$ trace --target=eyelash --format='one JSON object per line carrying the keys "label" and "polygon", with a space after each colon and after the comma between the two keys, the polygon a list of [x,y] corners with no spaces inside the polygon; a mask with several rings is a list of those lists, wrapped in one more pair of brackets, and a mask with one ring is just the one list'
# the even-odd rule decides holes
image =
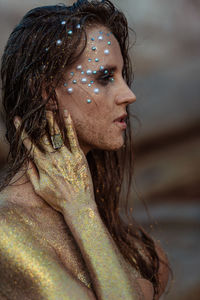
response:
{"label": "eyelash", "polygon": [[98,81],[100,81],[102,85],[106,86],[107,85],[110,83],[110,79],[113,78],[114,78],[114,73],[112,72],[113,73],[109,73],[102,76],[98,78]]}

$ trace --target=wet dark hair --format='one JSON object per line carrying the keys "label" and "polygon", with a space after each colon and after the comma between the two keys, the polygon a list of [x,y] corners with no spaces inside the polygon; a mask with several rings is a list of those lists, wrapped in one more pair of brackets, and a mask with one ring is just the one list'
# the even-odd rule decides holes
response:
{"label": "wet dark hair", "polygon": [[[30,158],[30,154],[24,146],[20,138],[21,133],[24,128],[32,140],[44,152],[40,139],[48,129],[45,119],[45,106],[51,98],[58,106],[55,90],[62,82],[67,68],[75,62],[84,51],[87,41],[86,29],[90,26],[103,25],[111,31],[119,42],[124,62],[123,76],[130,88],[132,80],[132,72],[130,60],[128,55],[129,45],[129,32],[126,18],[123,13],[116,9],[109,0],[101,1],[78,1],[72,6],[59,5],[39,7],[28,12],[12,32],[8,40],[2,59],[1,75],[2,79],[2,97],[6,129],[6,137],[10,145],[10,150],[7,161],[8,166],[0,186],[0,191],[8,185],[13,177]],[[132,181],[133,161],[132,138],[130,124],[130,113],[127,107],[128,116],[124,147],[117,151],[105,151],[96,149],[89,152],[87,158],[94,184],[95,199],[102,219],[109,231],[123,256],[135,269],[139,271],[142,277],[151,281],[154,288],[154,295],[159,294],[159,280],[158,276],[159,260],[153,240],[134,220],[131,213],[128,209],[128,203]],[[22,124],[20,130],[16,132],[13,122],[14,116],[21,116]],[[62,130],[63,137],[66,138],[63,121],[56,109],[56,118]],[[127,218],[127,223],[120,217],[121,203]],[[43,88],[49,97],[44,100],[42,96]],[[127,187],[126,192],[122,192],[122,185],[124,181]],[[68,35],[66,29],[72,30],[74,35]],[[61,46],[56,45],[56,40],[62,40]],[[85,41],[81,47],[79,41]],[[64,26],[61,21],[67,21]]]}

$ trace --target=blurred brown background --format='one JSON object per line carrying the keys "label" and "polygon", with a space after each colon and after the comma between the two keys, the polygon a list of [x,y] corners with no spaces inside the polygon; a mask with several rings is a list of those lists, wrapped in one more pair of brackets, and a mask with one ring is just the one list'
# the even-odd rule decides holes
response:
{"label": "blurred brown background", "polygon": [[[200,108],[200,0],[115,0],[114,3],[125,12],[129,20],[129,24],[135,31],[137,36],[136,43],[131,51],[131,55],[135,72],[135,78],[133,89],[137,96],[137,101],[132,108],[133,113],[141,121],[133,120],[133,126],[135,134],[135,186],[132,191],[134,202],[129,204],[134,207],[134,216],[148,228],[150,224],[154,224],[153,234],[161,243],[168,255],[174,275],[174,279],[168,295],[163,295],[163,299],[172,300],[200,300],[200,240],[199,236],[200,222]],[[0,0],[0,53],[1,55],[10,32],[19,21],[26,11],[36,6],[59,3],[60,1],[52,1],[20,0],[16,2],[12,0]],[[8,147],[3,139],[4,129],[2,121],[0,119],[0,167],[3,166]],[[151,221],[146,215],[140,199],[144,199],[148,204]]]}

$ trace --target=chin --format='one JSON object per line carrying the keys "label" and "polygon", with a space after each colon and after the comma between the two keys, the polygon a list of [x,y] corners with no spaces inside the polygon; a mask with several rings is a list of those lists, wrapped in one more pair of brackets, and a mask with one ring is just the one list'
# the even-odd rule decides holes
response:
{"label": "chin", "polygon": [[114,142],[112,146],[113,150],[117,150],[121,149],[124,145],[125,142],[124,137],[125,136],[121,136],[121,138],[115,141],[115,144]]}
{"label": "chin", "polygon": [[115,146],[110,149],[112,151],[117,151],[121,149],[122,148],[124,144],[123,144],[119,146]]}
{"label": "chin", "polygon": [[115,141],[115,143],[108,143],[106,146],[102,147],[102,150],[115,151],[120,150],[124,145],[124,140],[119,140],[121,141]]}
{"label": "chin", "polygon": [[124,138],[122,135],[119,139],[119,136],[117,139],[112,137],[110,137],[106,139],[105,138],[101,140],[99,139],[98,139],[92,143],[84,142],[80,143],[85,146],[87,145],[87,148],[91,150],[94,149],[98,150],[111,151],[116,151],[121,149],[124,145]]}

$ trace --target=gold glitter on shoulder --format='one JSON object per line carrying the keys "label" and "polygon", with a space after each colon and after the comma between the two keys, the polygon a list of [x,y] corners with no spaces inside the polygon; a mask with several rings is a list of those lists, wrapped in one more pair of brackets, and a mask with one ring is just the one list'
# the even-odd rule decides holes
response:
{"label": "gold glitter on shoulder", "polygon": [[88,288],[78,282],[66,269],[62,264],[57,261],[54,257],[34,236],[30,229],[30,225],[27,223],[25,218],[20,215],[20,209],[12,208],[14,209],[3,208],[0,211],[0,263],[1,266],[0,271],[0,289],[6,297],[6,299],[14,299],[18,300],[25,299],[53,299],[65,300],[78,299],[84,299],[82,300],[95,299],[92,297],[89,298],[89,293],[93,294]]}

